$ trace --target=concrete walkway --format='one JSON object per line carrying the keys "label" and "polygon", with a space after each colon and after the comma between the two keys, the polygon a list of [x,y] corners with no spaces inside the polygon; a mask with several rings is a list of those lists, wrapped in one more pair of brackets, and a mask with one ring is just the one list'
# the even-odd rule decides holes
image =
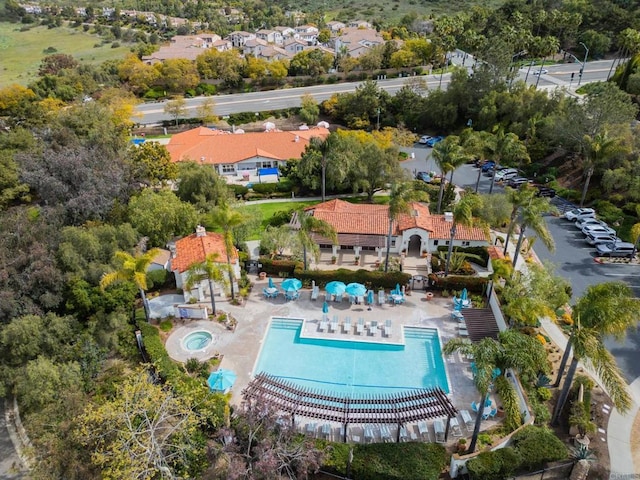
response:
{"label": "concrete walkway", "polygon": [[[631,383],[628,389],[633,401],[630,411],[623,415],[612,407],[607,428],[607,442],[609,451],[610,467],[610,479],[629,478],[640,478],[640,467],[634,464],[631,448],[631,438],[634,421],[640,413],[640,377]],[[542,327],[555,344],[564,352],[566,348],[568,340],[558,325],[548,319],[541,319]],[[580,366],[588,372],[605,392],[607,392],[597,374],[591,369],[587,368],[581,362]],[[518,256],[516,263],[516,270],[526,271],[527,265],[522,255]],[[517,237],[508,245],[508,253],[513,259]]]}

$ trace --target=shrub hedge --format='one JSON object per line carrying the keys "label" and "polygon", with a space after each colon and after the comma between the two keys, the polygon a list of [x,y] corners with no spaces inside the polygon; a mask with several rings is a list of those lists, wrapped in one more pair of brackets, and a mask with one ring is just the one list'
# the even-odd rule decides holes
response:
{"label": "shrub hedge", "polygon": [[517,468],[521,460],[519,454],[512,448],[506,447],[495,451],[483,452],[476,457],[468,461],[466,464],[467,469],[471,477],[475,480],[496,480],[505,479],[511,477]]}
{"label": "shrub hedge", "polygon": [[353,447],[353,461],[351,465],[351,477],[355,480],[376,480],[380,479],[393,480],[404,480],[414,478],[418,478],[422,480],[437,480],[447,463],[448,456],[444,447],[438,444],[412,442],[408,443],[385,443],[362,445],[330,444],[329,454],[322,469],[340,475],[346,474],[349,451]]}
{"label": "shrub hedge", "polygon": [[282,276],[293,276],[295,271],[296,267],[302,268],[302,263],[300,262],[289,260],[276,260],[270,259],[266,257],[260,257],[259,262],[262,264],[261,271],[263,271],[269,275],[273,275],[280,276],[280,272],[285,273],[286,274]]}
{"label": "shrub hedge", "polygon": [[568,453],[565,445],[552,431],[545,427],[528,426],[513,435],[512,440],[514,448],[521,458],[520,467],[530,471],[541,468],[547,463],[560,460],[567,458]]}
{"label": "shrub hedge", "polygon": [[504,426],[509,433],[519,428],[522,424],[522,419],[518,397],[512,384],[505,376],[498,376],[495,381],[496,386],[496,390],[501,399],[505,414],[505,419]]}
{"label": "shrub hedge", "polygon": [[[462,247],[454,246],[454,250],[461,253],[467,253],[472,255],[476,255],[482,258],[482,261],[471,257],[466,259],[470,262],[486,268],[490,259],[487,247]],[[438,246],[437,249],[439,251],[448,251],[448,246]]]}
{"label": "shrub hedge", "polygon": [[485,277],[475,277],[450,275],[447,277],[440,277],[434,274],[429,274],[429,284],[431,288],[440,290],[459,291],[465,288],[471,293],[484,294],[486,290],[489,280]]}
{"label": "shrub hedge", "polygon": [[277,183],[259,183],[251,185],[254,192],[265,195],[269,195],[272,194],[276,191]]}

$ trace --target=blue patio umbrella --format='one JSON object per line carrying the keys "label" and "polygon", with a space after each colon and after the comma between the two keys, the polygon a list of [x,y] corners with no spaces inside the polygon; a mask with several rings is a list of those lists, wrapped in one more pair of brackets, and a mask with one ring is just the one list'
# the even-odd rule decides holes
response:
{"label": "blue patio umbrella", "polygon": [[397,282],[395,289],[395,291],[394,292],[399,295],[401,292],[400,286]]}
{"label": "blue patio umbrella", "polygon": [[219,369],[209,375],[207,382],[211,391],[226,392],[233,386],[236,380],[237,376],[234,371],[223,369]]}
{"label": "blue patio umbrella", "polygon": [[354,296],[363,296],[366,292],[367,290],[365,286],[359,283],[351,283],[346,286],[345,291],[348,294]]}
{"label": "blue patio umbrella", "polygon": [[295,291],[299,290],[302,286],[302,282],[298,279],[294,278],[290,278],[283,281],[281,285],[282,289],[286,291]]}
{"label": "blue patio umbrella", "polygon": [[373,290],[368,291],[367,302],[369,305],[373,305],[374,301],[374,295]]}
{"label": "blue patio umbrella", "polygon": [[327,302],[325,301],[323,304],[322,308],[322,312],[326,314],[329,310],[329,306]]}
{"label": "blue patio umbrella", "polygon": [[467,290],[468,289],[464,288],[461,293],[460,299],[463,301],[467,300],[468,294]]}
{"label": "blue patio umbrella", "polygon": [[270,276],[269,278],[268,285],[269,288],[275,288],[275,286],[273,282],[273,280]]}
{"label": "blue patio umbrella", "polygon": [[327,283],[325,287],[326,292],[330,294],[331,295],[337,295],[341,294],[345,292],[346,286],[343,282],[337,281],[334,281]]}

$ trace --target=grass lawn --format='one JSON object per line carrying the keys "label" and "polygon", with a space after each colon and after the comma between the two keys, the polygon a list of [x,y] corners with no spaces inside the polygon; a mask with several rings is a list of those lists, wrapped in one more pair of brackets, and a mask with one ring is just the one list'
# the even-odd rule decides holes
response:
{"label": "grass lawn", "polygon": [[15,83],[25,85],[35,79],[42,58],[48,55],[43,51],[49,47],[55,48],[58,53],[69,54],[82,63],[98,64],[110,59],[123,58],[129,51],[129,46],[121,46],[117,48],[111,48],[111,43],[102,44],[102,39],[97,36],[86,33],[78,29],[63,27],[52,29],[45,27],[35,27],[21,33],[20,28],[24,25],[4,22],[0,22],[0,87]]}

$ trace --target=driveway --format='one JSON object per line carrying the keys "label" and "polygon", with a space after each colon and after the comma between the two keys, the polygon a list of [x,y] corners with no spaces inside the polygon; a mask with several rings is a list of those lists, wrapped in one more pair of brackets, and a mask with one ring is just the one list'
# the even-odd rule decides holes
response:
{"label": "driveway", "polygon": [[16,471],[16,467],[22,465],[20,460],[15,450],[8,431],[5,418],[5,400],[0,398],[0,479],[5,480],[17,480],[25,478],[22,473]]}

